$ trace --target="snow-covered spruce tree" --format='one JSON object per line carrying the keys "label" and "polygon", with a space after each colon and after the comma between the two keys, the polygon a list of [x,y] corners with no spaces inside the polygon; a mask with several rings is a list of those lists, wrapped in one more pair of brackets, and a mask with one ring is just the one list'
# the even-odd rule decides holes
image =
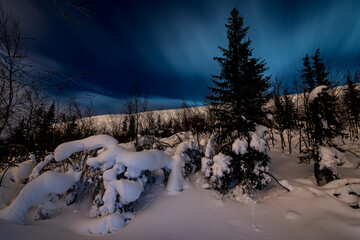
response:
{"label": "snow-covered spruce tree", "polygon": [[[313,74],[314,89],[310,93],[306,95],[305,103],[306,124],[304,129],[308,137],[307,147],[304,152],[304,155],[300,157],[300,161],[309,163],[312,159],[314,162],[314,173],[318,184],[323,185],[333,180],[338,178],[335,161],[328,154],[332,147],[334,147],[333,139],[342,135],[342,126],[338,119],[339,119],[336,109],[337,102],[335,97],[328,91],[328,86],[322,84],[329,83],[328,77],[328,73],[322,59],[319,56],[320,53],[318,48],[313,58],[313,64],[311,65]],[[304,86],[308,85],[309,79],[302,76]],[[308,68],[307,62],[304,61],[304,69]]]}
{"label": "snow-covered spruce tree", "polygon": [[247,191],[251,192],[255,188],[260,189],[264,187],[270,180],[266,174],[268,170],[266,166],[270,159],[267,154],[267,148],[264,131],[266,129],[256,124],[261,122],[266,117],[262,107],[267,102],[269,95],[267,91],[270,85],[270,77],[265,77],[263,73],[268,69],[265,66],[265,61],[252,57],[252,50],[250,46],[251,41],[246,37],[248,28],[243,26],[243,17],[239,16],[239,10],[235,8],[231,11],[231,15],[226,25],[228,44],[227,48],[219,47],[223,56],[214,58],[219,64],[221,68],[220,75],[212,76],[213,86],[209,87],[211,93],[206,97],[211,105],[211,110],[216,118],[214,128],[217,137],[216,141],[219,146],[214,151],[215,156],[211,159],[209,154],[205,154],[206,159],[203,162],[203,171],[205,175],[210,181],[210,185],[224,193],[229,189],[239,184]]}

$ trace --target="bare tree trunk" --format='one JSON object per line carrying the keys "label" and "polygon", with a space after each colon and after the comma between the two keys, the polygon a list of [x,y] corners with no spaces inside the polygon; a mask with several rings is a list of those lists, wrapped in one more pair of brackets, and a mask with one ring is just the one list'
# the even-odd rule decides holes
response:
{"label": "bare tree trunk", "polygon": [[279,130],[279,131],[281,142],[282,153],[284,153],[285,149],[285,142],[283,134],[283,130]]}
{"label": "bare tree trunk", "polygon": [[287,134],[288,142],[289,154],[291,154],[292,150],[291,142],[292,138],[291,131],[289,128]]}

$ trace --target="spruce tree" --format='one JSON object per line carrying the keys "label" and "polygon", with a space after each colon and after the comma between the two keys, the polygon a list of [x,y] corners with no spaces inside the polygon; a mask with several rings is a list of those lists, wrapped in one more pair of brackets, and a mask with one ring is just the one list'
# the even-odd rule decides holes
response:
{"label": "spruce tree", "polygon": [[[252,57],[252,50],[250,46],[251,41],[247,37],[248,27],[244,27],[243,18],[239,14],[238,9],[234,8],[226,24],[228,44],[227,48],[219,47],[222,56],[213,58],[219,63],[221,70],[220,74],[212,76],[213,87],[209,87],[210,93],[207,97],[211,105],[210,109],[216,118],[214,128],[218,137],[216,141],[220,146],[214,153],[219,154],[215,165],[215,156],[212,168],[215,168],[219,159],[223,159],[223,154],[230,156],[231,161],[226,160],[223,164],[228,165],[228,171],[222,169],[223,173],[218,179],[214,174],[209,181],[214,188],[226,193],[231,188],[239,184],[242,186],[244,191],[251,192],[255,188],[262,189],[270,180],[266,174],[268,170],[266,166],[270,159],[267,154],[267,146],[264,140],[264,132],[260,130],[255,133],[256,127],[256,123],[262,123],[265,118],[265,114],[262,108],[269,98],[268,88],[270,87],[270,77],[263,74],[266,70],[265,61]],[[236,138],[248,147],[242,151],[234,151],[233,144]],[[262,142],[265,146],[260,150],[251,146],[251,140]]]}
{"label": "spruce tree", "polygon": [[304,91],[309,92],[313,90],[315,88],[314,75],[310,59],[307,53],[306,55],[303,59],[303,67],[301,77],[303,81]]}
{"label": "spruce tree", "polygon": [[217,120],[215,126],[219,132],[221,140],[225,140],[233,135],[240,136],[244,135],[248,137],[248,132],[254,130],[254,122],[262,122],[264,115],[262,107],[267,101],[269,96],[267,91],[270,86],[270,77],[265,77],[264,73],[267,69],[265,66],[265,61],[260,61],[260,59],[252,57],[252,50],[250,46],[251,41],[246,37],[248,28],[243,26],[243,17],[240,16],[238,9],[234,8],[231,12],[231,16],[225,25],[227,29],[228,48],[219,47],[223,56],[214,58],[219,64],[221,68],[221,75],[212,75],[214,87],[209,87],[211,93],[207,97],[211,105],[211,109],[215,115]]}
{"label": "spruce tree", "polygon": [[316,86],[320,86],[323,85],[328,86],[330,85],[330,81],[327,78],[329,73],[326,70],[326,68],[323,60],[320,56],[320,51],[318,48],[317,50],[312,58],[313,62],[313,71],[314,79],[316,83]]}
{"label": "spruce tree", "polygon": [[327,159],[323,159],[322,151],[328,148],[334,147],[333,139],[342,135],[343,128],[339,120],[337,109],[337,102],[335,97],[330,93],[328,88],[319,87],[323,85],[327,86],[331,84],[327,78],[328,74],[323,59],[320,58],[320,52],[318,48],[316,52],[312,58],[313,62],[308,59],[308,54],[303,60],[304,66],[302,77],[304,86],[309,86],[309,80],[304,73],[305,72],[311,72],[313,76],[314,89],[309,93],[304,93],[305,98],[304,105],[306,125],[304,131],[307,133],[308,139],[307,149],[304,151],[304,155],[300,157],[300,161],[309,163],[312,159],[314,163],[314,174],[319,185],[322,185],[333,180],[338,178],[335,171],[322,164]]}

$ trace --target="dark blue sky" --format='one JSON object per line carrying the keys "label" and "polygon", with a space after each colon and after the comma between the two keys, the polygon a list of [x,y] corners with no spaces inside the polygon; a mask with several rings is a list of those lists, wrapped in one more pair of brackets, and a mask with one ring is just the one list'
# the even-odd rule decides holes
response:
{"label": "dark blue sky", "polygon": [[[237,0],[222,1],[218,0],[180,1],[139,0],[131,1],[124,0],[110,1],[83,0],[78,2],[91,6],[92,21],[75,13],[73,16],[81,23],[73,28],[56,9],[52,0],[3,0],[4,7],[12,12],[20,22],[23,36],[36,39],[28,41],[29,55],[33,62],[45,68],[60,72],[73,73],[84,73],[82,78],[69,85],[67,95],[76,96],[81,103],[90,103],[84,91],[92,95],[97,95],[92,101],[98,113],[105,113],[109,111],[120,111],[122,99],[127,95],[132,83],[138,83],[148,95],[152,104],[167,106],[179,106],[183,100],[202,102],[207,92],[207,87],[210,83],[211,75],[219,73],[219,67],[212,57],[220,55],[217,46],[226,46],[226,30],[224,26],[232,8],[237,7],[245,19],[245,25],[250,27],[248,35],[252,41],[255,56],[266,60],[269,69],[267,75],[282,77],[290,85],[296,71],[301,68],[301,60],[307,52],[312,56],[318,47],[328,62],[335,67],[353,71],[360,70],[360,1],[355,0],[293,1],[282,0],[242,1]],[[64,0],[56,0],[60,5]]]}

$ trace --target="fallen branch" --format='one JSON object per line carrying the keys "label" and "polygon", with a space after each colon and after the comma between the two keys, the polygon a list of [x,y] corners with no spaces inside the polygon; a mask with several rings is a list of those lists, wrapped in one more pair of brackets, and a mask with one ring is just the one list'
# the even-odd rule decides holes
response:
{"label": "fallen branch", "polygon": [[290,190],[279,182],[271,173],[262,171],[261,172],[266,174],[273,178],[279,185],[289,192],[290,192]]}
{"label": "fallen branch", "polygon": [[350,150],[347,150],[339,148],[335,146],[333,147],[341,152],[347,152],[351,153],[357,157],[358,158],[360,158],[358,155]]}

